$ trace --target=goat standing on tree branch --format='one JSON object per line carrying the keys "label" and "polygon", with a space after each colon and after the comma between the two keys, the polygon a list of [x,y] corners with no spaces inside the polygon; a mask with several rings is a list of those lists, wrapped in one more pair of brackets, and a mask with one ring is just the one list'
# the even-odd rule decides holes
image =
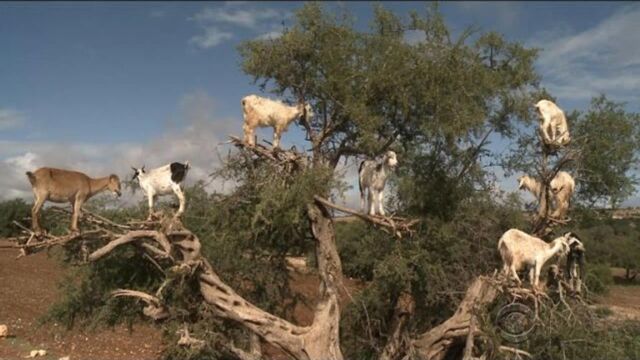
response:
{"label": "goat standing on tree branch", "polygon": [[[554,209],[551,215],[554,219],[564,219],[569,207],[571,197],[575,189],[575,182],[572,176],[568,173],[564,171],[559,171],[550,183],[550,188],[554,204]],[[525,175],[518,178],[519,186],[520,190],[526,189],[534,195],[538,199],[540,198],[542,186],[538,180],[527,175]]]}
{"label": "goat standing on tree branch", "polygon": [[156,196],[169,194],[172,192],[179,198],[179,209],[175,216],[178,217],[185,211],[185,198],[182,190],[180,184],[185,178],[190,167],[189,163],[187,160],[184,164],[176,162],[169,164],[147,171],[143,167],[139,169],[132,167],[134,174],[131,181],[138,179],[140,186],[144,191],[148,199],[149,213],[149,220],[153,215],[154,200]]}
{"label": "goat standing on tree branch", "polygon": [[534,289],[538,289],[540,273],[543,266],[549,259],[556,255],[566,255],[569,251],[572,244],[579,241],[570,231],[562,236],[555,239],[550,243],[547,243],[541,239],[530,235],[517,229],[510,229],[502,235],[498,243],[498,247],[503,263],[503,273],[508,277],[512,276],[521,285],[521,281],[518,276],[517,272],[529,267],[529,280]]}
{"label": "goat standing on tree branch", "polygon": [[548,100],[541,100],[534,105],[541,120],[540,129],[542,133],[544,142],[545,144],[553,146],[566,146],[571,140],[565,115],[562,109],[561,109],[554,103]]}
{"label": "goat standing on tree branch", "polygon": [[254,132],[257,127],[273,127],[274,131],[273,147],[278,149],[280,141],[281,134],[287,131],[289,124],[297,119],[303,118],[307,121],[314,116],[311,106],[302,102],[294,106],[288,106],[280,101],[276,101],[255,95],[250,95],[243,98],[241,102],[243,111],[244,125],[243,123],[244,140],[245,144],[251,146],[255,145]]}
{"label": "goat standing on tree branch", "polygon": [[39,221],[39,212],[46,201],[58,203],[64,203],[69,202],[73,209],[70,231],[74,232],[78,231],[78,221],[81,211],[82,205],[91,197],[107,189],[111,191],[119,197],[121,194],[121,189],[119,177],[113,174],[109,176],[94,179],[81,172],[45,167],[32,172],[28,171],[26,174],[31,184],[34,197],[34,204],[32,210],[32,228],[34,232],[41,232]]}
{"label": "goat standing on tree branch", "polygon": [[384,188],[388,177],[391,171],[396,167],[398,163],[395,152],[391,151],[387,151],[381,161],[370,160],[366,160],[361,163],[359,169],[359,186],[361,198],[361,209],[365,212],[365,191],[368,191],[369,211],[369,215],[375,215],[377,208],[380,215],[384,216],[385,214],[383,207],[384,197]]}

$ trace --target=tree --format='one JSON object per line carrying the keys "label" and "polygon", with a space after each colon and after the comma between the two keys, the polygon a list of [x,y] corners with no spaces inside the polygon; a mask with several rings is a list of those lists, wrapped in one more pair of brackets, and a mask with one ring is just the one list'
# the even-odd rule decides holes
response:
{"label": "tree", "polygon": [[604,94],[592,99],[590,107],[585,113],[572,113],[574,134],[581,139],[580,147],[581,161],[577,167],[578,181],[577,193],[579,201],[591,206],[598,204],[606,204],[612,207],[617,207],[633,193],[638,180],[633,171],[637,169],[638,154],[640,150],[640,114],[625,112],[623,103],[617,103],[608,99]]}
{"label": "tree", "polygon": [[[423,16],[413,13],[408,23],[378,6],[369,32],[355,30],[349,16],[339,17],[326,13],[318,3],[305,4],[296,14],[295,24],[276,39],[247,41],[240,48],[243,68],[263,89],[297,103],[301,99],[314,105],[315,118],[298,124],[304,129],[312,156],[289,150],[274,151],[261,145],[249,148],[232,138],[239,151],[230,156],[214,176],[232,181],[236,187],[228,194],[208,195],[198,188],[192,189],[184,223],[110,225],[109,230],[97,229],[82,236],[89,242],[90,273],[79,290],[82,305],[94,300],[88,315],[100,307],[127,308],[121,297],[135,297],[145,301],[145,314],[159,320],[190,325],[182,331],[182,343],[203,344],[190,337],[203,338],[220,355],[249,359],[260,357],[256,338],[295,359],[338,359],[366,355],[394,358],[416,351],[421,358],[441,358],[463,338],[474,338],[477,317],[474,304],[487,305],[498,295],[489,278],[476,276],[495,267],[495,242],[503,227],[523,223],[512,199],[499,203],[487,189],[489,175],[481,163],[492,132],[508,137],[517,136],[517,122],[531,120],[530,106],[539,95],[538,77],[533,68],[536,52],[495,33],[480,34],[470,30],[454,40],[435,5]],[[367,223],[354,225],[358,233],[342,227],[337,233],[330,209],[350,212],[326,200],[344,189],[334,170],[342,159],[378,155],[388,148],[397,149],[403,169],[398,175],[395,206],[400,214],[421,218],[420,224],[397,217],[374,217],[358,214]],[[314,318],[307,326],[295,323],[288,308],[292,300],[286,268],[286,255],[312,256],[320,283],[312,309]],[[343,272],[360,273],[371,282],[345,312],[338,296],[343,287]],[[344,267],[340,252],[359,242],[370,241],[371,256]],[[425,41],[413,45],[403,40],[407,29],[424,33]],[[120,268],[134,274],[133,278],[114,276]],[[78,238],[64,237],[52,240],[68,245]],[[104,294],[115,290],[116,299],[106,300]],[[464,297],[459,294],[468,283],[473,284]],[[368,334],[364,347],[357,334]],[[136,263],[144,263],[146,267],[130,268]]]}

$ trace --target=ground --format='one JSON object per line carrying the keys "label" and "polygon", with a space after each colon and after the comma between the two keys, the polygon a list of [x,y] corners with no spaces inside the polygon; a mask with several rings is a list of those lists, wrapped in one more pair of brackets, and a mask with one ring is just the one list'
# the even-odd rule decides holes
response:
{"label": "ground", "polygon": [[[135,359],[152,360],[159,359],[163,348],[161,332],[149,325],[136,325],[130,333],[125,327],[118,327],[113,330],[105,330],[84,332],[77,329],[68,331],[55,324],[38,325],[37,320],[59,296],[57,284],[63,274],[63,269],[54,259],[43,252],[16,260],[17,251],[13,249],[0,249],[0,323],[8,326],[11,337],[0,340],[0,360],[23,359],[31,350],[42,349],[47,350],[47,356],[39,359],[57,359],[69,355],[71,360],[118,359],[122,360]],[[608,295],[599,299],[599,306],[606,306],[612,310],[616,318],[631,318],[640,320],[640,286],[614,285]],[[294,278],[293,290],[311,297],[317,291],[318,282],[309,275],[297,274]],[[309,324],[312,319],[311,312],[300,305],[295,311],[296,322],[302,325]],[[357,292],[358,286],[353,280],[347,279],[344,283],[351,293]],[[348,295],[343,292],[341,301],[348,301]],[[0,241],[0,246],[8,243]]]}
{"label": "ground", "polygon": [[160,331],[149,326],[137,325],[131,333],[124,327],[118,327],[113,330],[107,330],[83,332],[77,329],[67,331],[56,324],[49,324],[39,327],[37,320],[59,296],[57,284],[63,273],[61,266],[44,252],[16,260],[17,251],[13,249],[0,249],[0,323],[8,326],[10,338],[0,339],[0,360],[23,359],[31,350],[42,349],[47,350],[47,356],[38,359],[58,359],[69,355],[71,359],[101,359],[144,360],[158,359],[162,349],[162,339]]}

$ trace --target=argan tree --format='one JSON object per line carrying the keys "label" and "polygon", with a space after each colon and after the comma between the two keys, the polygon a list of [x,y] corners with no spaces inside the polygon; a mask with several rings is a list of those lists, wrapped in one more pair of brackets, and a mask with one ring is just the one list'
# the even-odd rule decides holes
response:
{"label": "argan tree", "polygon": [[[533,64],[537,52],[496,34],[467,30],[454,38],[435,5],[421,15],[413,12],[407,22],[378,6],[369,30],[357,31],[349,14],[333,15],[317,4],[306,4],[296,12],[294,24],[275,39],[246,41],[239,47],[243,69],[262,90],[292,102],[310,102],[317,116],[297,124],[304,132],[306,153],[293,150],[275,150],[260,144],[248,148],[237,138],[231,138],[237,149],[213,175],[232,182],[235,188],[226,194],[209,195],[198,186],[188,191],[189,206],[182,222],[141,223],[89,215],[83,235],[57,237],[27,248],[31,251],[54,244],[65,244],[68,258],[79,261],[77,239],[88,245],[82,283],[69,291],[72,296],[56,309],[57,316],[72,319],[99,312],[114,321],[141,312],[124,299],[134,297],[144,302],[143,314],[182,334],[178,342],[190,350],[176,349],[172,356],[198,356],[198,350],[247,360],[284,354],[295,359],[340,359],[359,355],[393,360],[410,354],[423,359],[441,359],[461,347],[471,350],[480,324],[475,311],[493,300],[498,291],[486,277],[475,277],[490,270],[495,261],[494,245],[501,229],[519,222],[513,198],[499,204],[491,191],[491,174],[484,166],[492,136],[514,137],[519,124],[532,120],[532,104],[541,96]],[[399,154],[400,167],[393,185],[396,194],[390,204],[397,215],[374,218],[334,204],[329,200],[345,189],[336,171],[341,161],[378,155],[391,148]],[[320,285],[314,298],[308,305],[313,318],[305,324],[295,321],[291,308],[297,304],[286,262],[287,255],[307,255]],[[367,289],[345,301],[345,271],[368,283]],[[334,224],[334,212],[356,213],[364,223]],[[412,44],[404,39],[408,31],[423,35],[423,40]],[[367,259],[357,258],[359,252],[367,252]],[[341,256],[342,252],[353,254],[356,258]],[[471,283],[465,296],[458,295]]]}

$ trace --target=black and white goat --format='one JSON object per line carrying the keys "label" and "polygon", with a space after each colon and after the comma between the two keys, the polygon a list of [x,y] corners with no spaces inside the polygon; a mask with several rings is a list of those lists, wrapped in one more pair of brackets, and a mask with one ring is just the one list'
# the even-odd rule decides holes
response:
{"label": "black and white goat", "polygon": [[569,252],[567,256],[566,271],[565,276],[569,283],[571,294],[581,294],[582,281],[585,275],[585,254],[586,250],[584,245],[576,234],[572,233],[572,238],[569,243]]}
{"label": "black and white goat", "polygon": [[366,160],[361,163],[359,167],[359,186],[361,198],[361,209],[365,212],[365,191],[368,191],[369,211],[369,215],[375,215],[377,208],[380,215],[384,216],[385,214],[383,207],[384,193],[384,188],[388,177],[391,171],[396,167],[398,163],[395,152],[388,150],[380,161],[372,160]]}
{"label": "black and white goat", "polygon": [[140,186],[143,190],[148,198],[149,212],[149,219],[153,214],[154,200],[156,196],[169,194],[172,192],[179,198],[179,209],[175,216],[178,217],[184,212],[185,206],[185,197],[180,185],[185,178],[190,167],[188,160],[185,164],[175,162],[147,171],[144,166],[138,169],[132,167],[134,174],[131,181],[138,179]]}

